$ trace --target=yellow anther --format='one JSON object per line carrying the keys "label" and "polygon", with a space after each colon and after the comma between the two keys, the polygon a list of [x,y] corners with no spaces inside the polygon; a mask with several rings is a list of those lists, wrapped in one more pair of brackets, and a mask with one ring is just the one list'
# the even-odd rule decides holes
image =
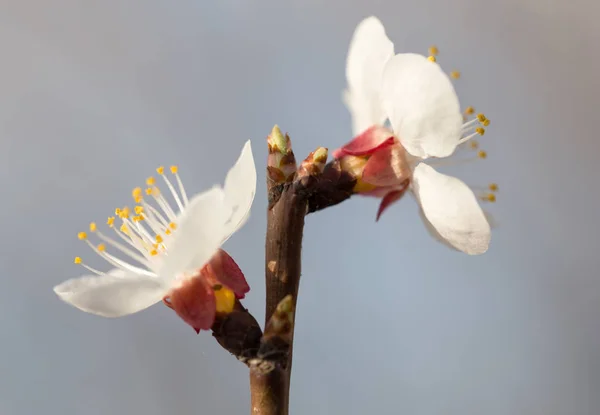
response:
{"label": "yellow anther", "polygon": [[95,232],[97,229],[96,223],[94,222],[92,222],[89,224],[89,228],[90,232]]}
{"label": "yellow anther", "polygon": [[156,170],[159,175],[163,175],[164,173],[164,166],[161,166],[156,169]]}
{"label": "yellow anther", "polygon": [[129,234],[129,230],[127,226],[124,224],[122,224],[120,228],[120,231],[127,235]]}
{"label": "yellow anther", "polygon": [[467,115],[471,115],[474,114],[475,110],[474,107],[470,106],[469,106],[465,109],[464,113]]}
{"label": "yellow anther", "polygon": [[86,240],[87,238],[87,233],[85,232],[79,232],[78,234],[78,238],[81,240]]}
{"label": "yellow anther", "polygon": [[155,243],[153,245],[152,243],[152,247],[155,249],[158,249],[159,244]]}
{"label": "yellow anther", "polygon": [[141,196],[134,198],[135,203],[141,203],[143,201],[143,197]]}
{"label": "yellow anther", "polygon": [[166,235],[170,235],[171,234],[171,230],[170,229],[166,229],[165,232]]}
{"label": "yellow anther", "polygon": [[170,224],[169,222],[169,227],[174,230],[177,228],[177,224],[173,222],[171,222]]}
{"label": "yellow anther", "polygon": [[482,136],[485,134],[485,129],[482,127],[477,127],[475,130],[476,133]]}
{"label": "yellow anther", "polygon": [[153,186],[155,183],[155,178],[151,176],[146,179],[146,185],[149,186]]}
{"label": "yellow anther", "polygon": [[145,193],[148,195],[151,195],[152,193],[152,189],[153,188],[149,187],[145,189]]}
{"label": "yellow anther", "polygon": [[477,118],[479,122],[483,122],[487,119],[485,115],[483,113],[479,113],[478,115],[477,113]]}
{"label": "yellow anther", "polygon": [[432,55],[427,58],[427,59],[432,62],[436,62],[437,61],[435,56]]}
{"label": "yellow anther", "polygon": [[479,158],[483,159],[487,158],[487,154],[486,151],[482,150],[480,150],[477,155]]}
{"label": "yellow anther", "polygon": [[163,239],[161,235],[157,234],[155,237],[156,242],[159,244],[163,242]]}
{"label": "yellow anther", "polygon": [[485,196],[485,200],[492,203],[496,201],[496,195],[494,193],[490,193]]}
{"label": "yellow anther", "polygon": [[134,210],[137,215],[140,215],[144,210],[143,206],[135,206]]}
{"label": "yellow anther", "polygon": [[134,199],[138,199],[138,198],[142,197],[142,191],[141,187],[137,187],[132,190],[132,196]]}
{"label": "yellow anther", "polygon": [[490,120],[486,118],[482,123],[482,125],[486,127],[489,126],[490,122]]}
{"label": "yellow anther", "polygon": [[136,216],[138,215],[134,216],[133,215],[132,220],[134,222],[139,222],[140,220],[140,216]]}
{"label": "yellow anther", "polygon": [[479,142],[475,140],[471,140],[469,146],[470,144],[470,148],[474,150],[478,149],[479,145]]}
{"label": "yellow anther", "polygon": [[435,56],[438,55],[439,51],[437,47],[435,45],[431,45],[433,46],[429,47],[429,51],[428,49],[429,55]]}
{"label": "yellow anther", "polygon": [[461,75],[461,73],[460,72],[455,70],[450,73],[450,77],[454,79],[459,79]]}
{"label": "yellow anther", "polygon": [[120,208],[116,208],[115,211],[115,215],[120,217],[121,213],[121,209]]}
{"label": "yellow anther", "polygon": [[102,243],[97,246],[98,251],[103,252],[107,249],[106,248],[105,244]]}
{"label": "yellow anther", "polygon": [[490,183],[488,187],[490,191],[494,192],[498,191],[499,188],[497,184],[495,183]]}
{"label": "yellow anther", "polygon": [[219,313],[230,313],[233,311],[235,303],[235,295],[232,290],[222,286],[220,287],[214,287],[214,293],[216,305],[216,311]]}
{"label": "yellow anther", "polygon": [[76,264],[80,264],[82,263],[82,259],[79,257],[75,257],[74,262]]}
{"label": "yellow anther", "polygon": [[150,251],[150,255],[153,256],[154,256],[158,255],[158,251],[155,249],[154,249]]}
{"label": "yellow anther", "polygon": [[170,166],[170,170],[172,174],[177,174],[178,170],[178,166],[174,165],[172,166]]}
{"label": "yellow anther", "polygon": [[122,218],[127,218],[129,217],[131,212],[130,211],[129,207],[125,206],[120,210],[120,214],[119,217]]}
{"label": "yellow anther", "polygon": [[106,224],[110,227],[112,228],[114,224],[115,217],[108,217]]}

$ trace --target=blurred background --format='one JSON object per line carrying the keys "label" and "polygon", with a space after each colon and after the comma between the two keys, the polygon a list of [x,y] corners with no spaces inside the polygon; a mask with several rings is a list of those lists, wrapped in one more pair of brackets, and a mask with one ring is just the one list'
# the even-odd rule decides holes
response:
{"label": "blurred background", "polygon": [[377,200],[357,198],[307,218],[291,400],[291,414],[593,415],[600,413],[600,262],[597,111],[600,91],[599,4],[582,0],[511,0],[333,1],[200,0],[164,1],[154,0],[0,0],[0,172],[2,195],[0,275],[0,415],[240,414],[249,412],[247,369],[224,352],[206,332],[198,336],[162,304],[118,320],[87,315],[59,301],[51,287],[84,271],[72,263],[76,254],[93,263],[93,253],[75,237],[92,220],[102,224],[115,207],[130,203],[130,192],[160,165],[178,164],[189,193],[220,183],[247,139],[252,139],[259,172],[259,189],[249,223],[226,244],[254,288],[244,303],[261,321],[264,314],[265,138],[275,122],[291,135],[298,159],[320,145],[335,148],[351,138],[350,117],[341,100],[348,43],[359,20],[373,13],[381,18],[397,50],[424,53],[434,43],[440,50],[438,61],[445,69],[463,72],[456,84],[462,103],[483,111],[493,121],[480,145],[489,153],[485,161],[442,170],[457,175],[471,186],[499,182],[498,203],[486,206],[497,221],[489,253],[476,258],[457,253],[431,239],[419,219],[416,204],[408,196],[375,223]]}

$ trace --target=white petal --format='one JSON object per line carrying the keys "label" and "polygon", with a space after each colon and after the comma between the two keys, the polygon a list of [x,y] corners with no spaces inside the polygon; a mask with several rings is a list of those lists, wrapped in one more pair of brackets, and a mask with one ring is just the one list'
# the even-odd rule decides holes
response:
{"label": "white petal", "polygon": [[387,62],[383,75],[382,94],[383,106],[392,126],[394,132],[409,153],[420,158],[449,156],[453,152],[462,136],[462,116],[458,99],[450,80],[437,64],[418,54],[398,54]]}
{"label": "white petal", "polygon": [[158,279],[119,270],[113,270],[102,276],[85,276],[65,281],[54,288],[55,293],[64,301],[83,311],[105,317],[118,317],[135,313],[149,307],[162,299],[169,289]]}
{"label": "white petal", "polygon": [[235,164],[229,171],[226,177],[224,186],[225,198],[225,202],[230,210],[230,216],[226,223],[226,236],[223,242],[246,223],[255,196],[257,179],[256,170],[250,140],[245,143],[241,154]]}
{"label": "white petal", "polygon": [[446,240],[442,237],[436,229],[427,218],[424,213],[422,208],[420,206],[419,210],[419,214],[428,232],[432,237],[446,246],[454,250],[458,251],[459,250],[452,245]]}
{"label": "white petal", "polygon": [[159,278],[169,283],[173,282],[176,277],[184,273],[193,273],[206,264],[219,247],[228,233],[228,227],[224,224],[229,216],[229,210],[224,201],[224,190],[217,186],[193,197],[184,211],[171,238],[167,239],[167,254],[158,267]]}
{"label": "white petal", "polygon": [[459,179],[439,173],[425,163],[421,163],[414,169],[412,189],[423,211],[424,216],[430,223],[441,240],[446,242],[458,250],[472,255],[481,254],[487,251],[489,245],[491,234],[490,226],[471,189]]}
{"label": "white petal", "polygon": [[371,126],[381,124],[387,117],[383,112],[380,96],[382,75],[386,62],[394,55],[394,45],[387,37],[382,23],[375,17],[371,16],[363,20],[356,28],[349,49],[346,66],[346,76],[348,84],[348,89],[344,95],[344,100],[350,111],[353,119],[353,131],[355,136],[359,134]]}

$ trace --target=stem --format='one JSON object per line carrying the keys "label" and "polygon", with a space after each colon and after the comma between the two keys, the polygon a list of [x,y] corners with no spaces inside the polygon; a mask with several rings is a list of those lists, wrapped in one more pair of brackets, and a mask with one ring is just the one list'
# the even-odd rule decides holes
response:
{"label": "stem", "polygon": [[255,359],[250,360],[251,415],[288,415],[293,348],[295,311],[301,272],[301,256],[304,221],[307,214],[335,205],[349,198],[356,183],[356,179],[341,169],[339,161],[335,160],[326,165],[327,149],[321,146],[313,152],[297,167],[289,136],[284,136],[276,125],[267,139],[269,154],[267,164],[267,180],[268,200],[266,246],[266,299],[265,330]]}
{"label": "stem", "polygon": [[[292,184],[287,184],[283,187],[280,198],[268,212],[267,219],[266,250],[266,322],[270,318],[281,300],[291,294],[295,307],[297,297],[301,270],[301,252],[304,222],[304,218],[308,210],[308,200],[296,193]],[[250,376],[251,400],[251,415],[288,415],[290,381],[292,362],[293,330],[292,323],[292,339],[286,361],[267,374],[261,374],[256,371],[251,371]]]}
{"label": "stem", "polygon": [[259,324],[249,312],[242,305],[237,299],[236,301],[234,311],[226,315],[221,315],[217,314],[212,329],[213,336],[222,347],[237,358],[245,363],[251,358],[255,356],[260,347],[260,342],[262,335],[262,331]]}

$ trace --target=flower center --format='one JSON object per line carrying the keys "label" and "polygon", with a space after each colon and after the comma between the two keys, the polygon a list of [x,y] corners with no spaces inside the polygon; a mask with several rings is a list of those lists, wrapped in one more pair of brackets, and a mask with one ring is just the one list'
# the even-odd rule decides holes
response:
{"label": "flower center", "polygon": [[214,285],[213,288],[215,298],[216,308],[216,313],[229,313],[234,310],[235,302],[235,296],[234,292],[230,289],[221,285]]}
{"label": "flower center", "polygon": [[378,186],[365,182],[362,178],[362,173],[366,164],[368,160],[368,156],[358,156],[346,155],[340,159],[340,166],[343,171],[349,172],[352,176],[356,178],[356,183],[353,189],[353,193],[362,193],[371,191],[376,189]]}
{"label": "flower center", "polygon": [[[127,206],[115,209],[115,215],[108,218],[106,224],[115,234],[117,238],[110,237],[98,230],[98,226],[94,222],[90,223],[89,228],[90,235],[86,232],[79,232],[78,238],[86,242],[90,248],[114,267],[129,272],[152,276],[157,275],[152,271],[160,260],[160,256],[167,255],[166,241],[177,228],[176,219],[184,210],[188,203],[188,197],[178,173],[178,166],[171,166],[170,171],[175,180],[177,189],[165,174],[165,167],[156,168],[158,175],[162,177],[177,208],[173,208],[170,201],[164,196],[157,185],[155,177],[149,177],[146,181],[147,188],[143,191],[141,187],[133,188],[132,196],[136,204],[132,210]],[[85,264],[80,257],[76,257],[74,262],[99,275],[106,274]],[[102,242],[96,246],[89,240],[92,234]],[[107,246],[118,252],[119,257],[107,252]],[[117,217],[121,223],[118,227],[116,223]]]}

